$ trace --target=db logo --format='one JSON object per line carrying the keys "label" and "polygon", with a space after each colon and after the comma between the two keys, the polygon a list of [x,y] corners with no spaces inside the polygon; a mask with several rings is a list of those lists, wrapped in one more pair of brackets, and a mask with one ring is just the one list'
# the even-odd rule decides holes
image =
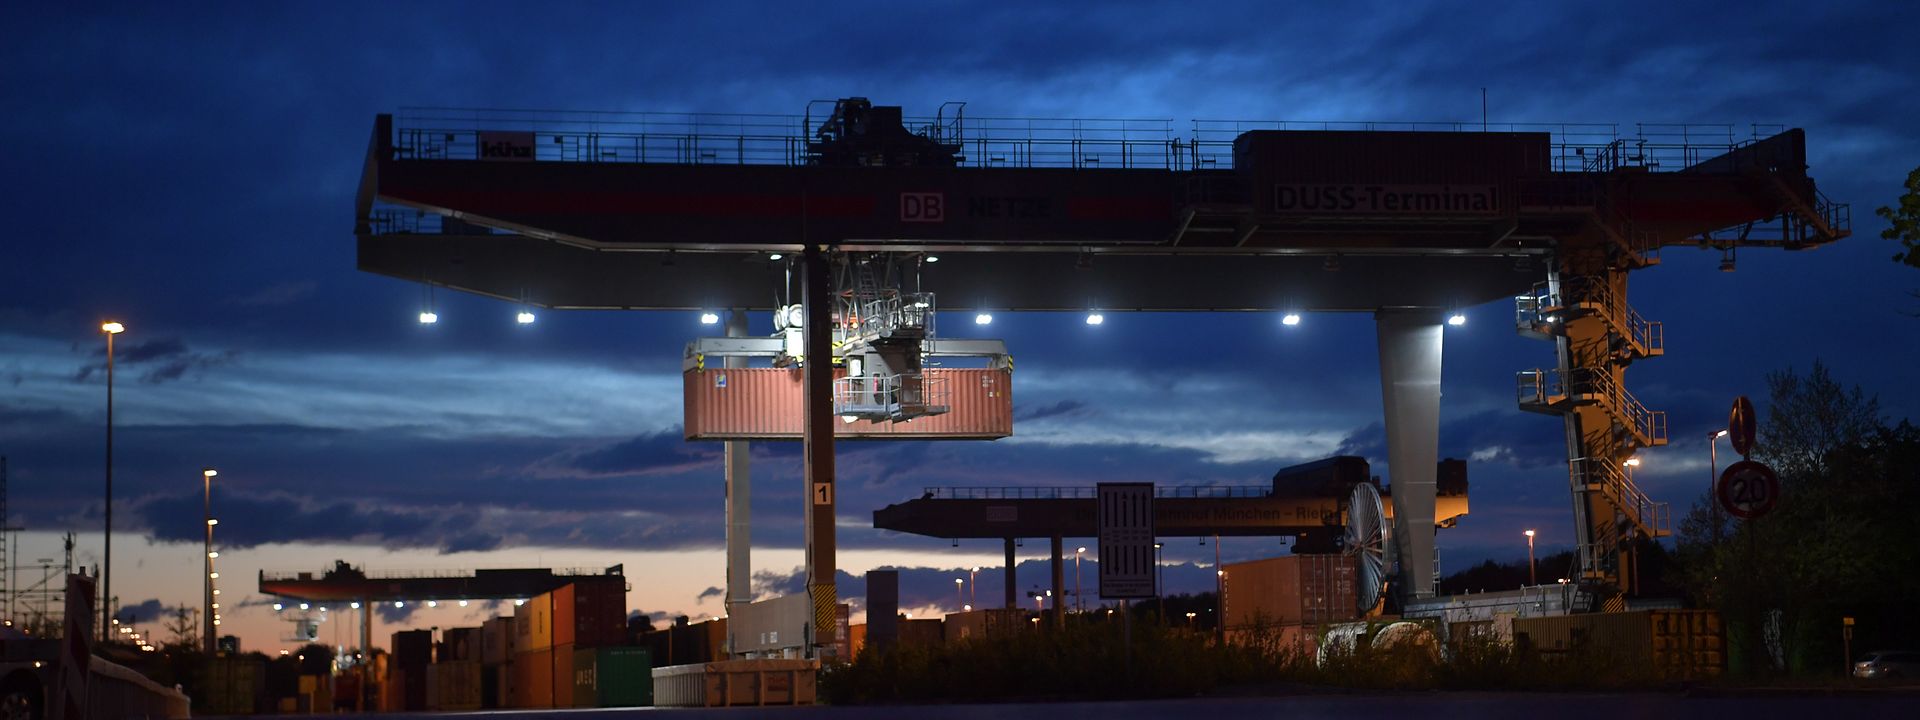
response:
{"label": "db logo", "polygon": [[944,221],[944,193],[902,193],[900,197],[900,218],[902,222],[940,223]]}

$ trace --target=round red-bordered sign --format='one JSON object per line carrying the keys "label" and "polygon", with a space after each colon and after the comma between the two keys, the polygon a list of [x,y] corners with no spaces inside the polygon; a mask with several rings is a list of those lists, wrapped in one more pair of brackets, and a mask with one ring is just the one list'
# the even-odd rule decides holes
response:
{"label": "round red-bordered sign", "polygon": [[1765,465],[1751,460],[1742,460],[1729,466],[1721,475],[1715,489],[1716,496],[1722,508],[1735,517],[1743,519],[1752,519],[1767,513],[1776,505],[1780,494],[1780,485],[1775,473]]}
{"label": "round red-bordered sign", "polygon": [[1755,441],[1757,425],[1757,418],[1752,404],[1746,396],[1738,396],[1730,411],[1728,426],[1729,439],[1733,449],[1744,457],[1750,454]]}

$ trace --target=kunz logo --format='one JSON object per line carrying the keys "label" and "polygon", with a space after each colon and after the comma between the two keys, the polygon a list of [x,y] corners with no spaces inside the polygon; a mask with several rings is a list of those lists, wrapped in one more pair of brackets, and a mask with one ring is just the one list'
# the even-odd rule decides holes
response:
{"label": "kunz logo", "polygon": [[532,132],[482,132],[478,134],[479,159],[490,161],[534,161],[534,141]]}

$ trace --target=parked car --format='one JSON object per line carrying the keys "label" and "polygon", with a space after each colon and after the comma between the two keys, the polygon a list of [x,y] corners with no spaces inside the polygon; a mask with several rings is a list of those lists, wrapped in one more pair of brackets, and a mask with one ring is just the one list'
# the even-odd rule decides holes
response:
{"label": "parked car", "polygon": [[1853,673],[1855,677],[1866,679],[1881,679],[1920,678],[1920,652],[1908,651],[1876,651],[1866,655],[1864,659],[1854,664]]}

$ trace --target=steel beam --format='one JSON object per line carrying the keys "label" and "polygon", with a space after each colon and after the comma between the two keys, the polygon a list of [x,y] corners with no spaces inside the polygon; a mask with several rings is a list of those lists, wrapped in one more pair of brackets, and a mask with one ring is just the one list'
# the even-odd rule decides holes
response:
{"label": "steel beam", "polygon": [[[727,580],[725,608],[729,616],[737,616],[739,608],[752,603],[751,580],[751,484],[749,443],[745,441],[726,441],[723,449],[725,472],[727,522],[726,526]],[[729,338],[744,338],[748,330],[746,312],[735,310],[729,314],[726,328]],[[726,357],[725,366],[729,368],[746,367],[746,357]],[[730,654],[737,646],[730,628],[727,649]]]}
{"label": "steel beam", "polygon": [[828,253],[823,246],[808,244],[802,252],[802,288],[806,354],[804,362],[804,401],[806,420],[803,435],[806,552],[806,583],[814,610],[808,644],[808,657],[819,657],[820,648],[832,643],[837,607],[836,573],[834,419],[832,411],[832,334],[826,330],[832,326],[833,290]]}

